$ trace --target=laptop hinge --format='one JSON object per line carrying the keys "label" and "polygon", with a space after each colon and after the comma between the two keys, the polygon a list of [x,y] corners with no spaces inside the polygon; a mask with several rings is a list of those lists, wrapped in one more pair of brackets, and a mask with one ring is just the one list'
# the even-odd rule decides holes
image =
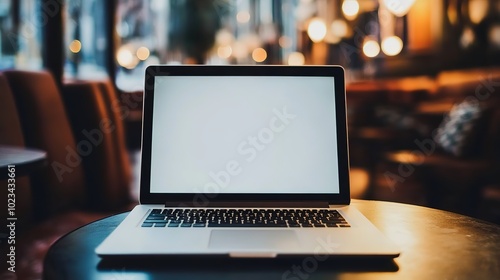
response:
{"label": "laptop hinge", "polygon": [[228,201],[218,201],[203,203],[184,202],[180,202],[166,202],[164,207],[195,207],[199,208],[208,207],[222,207],[245,208],[309,208],[329,208],[329,205],[327,201],[302,201],[298,202],[294,201],[271,201],[261,202],[263,201],[255,202],[246,201],[242,202]]}

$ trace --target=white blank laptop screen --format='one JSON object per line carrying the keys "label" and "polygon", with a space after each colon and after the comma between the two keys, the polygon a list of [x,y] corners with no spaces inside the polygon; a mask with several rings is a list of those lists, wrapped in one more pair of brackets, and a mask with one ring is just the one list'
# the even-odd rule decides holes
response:
{"label": "white blank laptop screen", "polygon": [[235,77],[205,76],[199,77],[161,76],[155,78],[152,139],[151,172],[151,193],[197,193],[312,194],[338,194],[339,188],[334,87],[334,77]]}

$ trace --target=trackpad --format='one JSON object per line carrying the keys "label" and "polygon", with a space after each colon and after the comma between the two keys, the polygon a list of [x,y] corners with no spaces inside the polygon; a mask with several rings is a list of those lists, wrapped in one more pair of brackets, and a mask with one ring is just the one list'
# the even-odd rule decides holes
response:
{"label": "trackpad", "polygon": [[228,249],[232,251],[243,250],[249,250],[253,251],[258,250],[270,251],[297,246],[298,240],[294,231],[288,230],[213,230],[210,237],[209,248],[216,249]]}

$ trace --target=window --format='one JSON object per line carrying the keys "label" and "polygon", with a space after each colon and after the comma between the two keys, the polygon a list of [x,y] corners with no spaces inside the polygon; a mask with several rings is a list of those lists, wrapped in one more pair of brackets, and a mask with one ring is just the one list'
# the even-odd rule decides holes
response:
{"label": "window", "polygon": [[118,47],[116,54],[116,60],[118,65],[117,80],[117,87],[127,91],[142,90],[143,82],[144,70],[147,65],[152,64],[165,63],[165,60],[160,61],[160,57],[165,53],[167,44],[167,29],[168,25],[170,2],[176,1],[150,0],[120,0],[118,5],[117,14],[117,24],[116,29],[119,40]]}
{"label": "window", "polygon": [[0,0],[0,54],[1,52],[0,61],[0,69],[6,68],[13,67],[15,63],[15,57],[16,51],[15,44],[11,42],[11,34],[13,34],[13,18],[11,12],[12,8],[12,4],[10,0]]}
{"label": "window", "polygon": [[66,78],[91,79],[98,79],[107,77],[106,67],[105,69],[107,41],[105,31],[105,1],[95,0],[67,0],[64,15],[65,26],[64,43],[65,57],[64,74]]}
{"label": "window", "polygon": [[40,0],[24,0],[20,1],[8,0],[0,0],[0,28],[1,32],[0,41],[0,69],[11,68],[38,69],[42,68],[41,50],[42,36],[41,28],[44,24],[45,16],[40,9]]}
{"label": "window", "polygon": [[244,0],[206,0],[202,1],[190,0],[179,1],[147,0],[120,0],[118,5],[116,30],[120,40],[116,56],[118,66],[117,79],[117,87],[126,90],[142,90],[144,70],[147,65],[158,64],[204,63],[211,64],[254,64],[258,63],[273,64],[287,63],[290,54],[296,63],[304,63],[304,56],[297,52],[298,47],[295,11],[299,0],[268,1]]}

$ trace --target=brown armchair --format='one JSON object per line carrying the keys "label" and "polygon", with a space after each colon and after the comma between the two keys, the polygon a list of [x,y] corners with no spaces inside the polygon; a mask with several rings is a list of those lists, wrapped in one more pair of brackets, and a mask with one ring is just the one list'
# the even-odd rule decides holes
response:
{"label": "brown armchair", "polygon": [[[16,71],[4,71],[9,84],[15,105],[11,102],[1,102],[3,119],[15,120],[19,116],[18,128],[6,125],[2,123],[0,127],[9,133],[4,135],[16,136],[14,140],[1,136],[2,144],[23,145],[23,138],[26,146],[44,150],[47,154],[48,166],[37,171],[30,178],[31,191],[16,196],[19,202],[29,202],[33,197],[33,206],[27,205],[35,217],[27,230],[18,236],[19,244],[17,248],[17,279],[40,279],[44,256],[49,247],[61,236],[83,225],[117,212],[129,209],[131,205],[129,197],[130,167],[126,153],[123,132],[116,112],[112,111],[108,105],[115,101],[111,93],[102,93],[100,86],[94,83],[82,83],[68,87],[64,95],[69,103],[73,102],[71,107],[63,102],[62,94],[51,74],[47,72]],[[114,125],[115,129],[102,134],[99,144],[94,147],[83,128],[89,132],[101,127],[93,125],[102,123],[104,119],[108,128]],[[5,83],[0,77],[1,101],[7,100]],[[93,148],[91,152],[84,149],[89,147]],[[3,107],[9,107],[4,112]]]}
{"label": "brown armchair", "polygon": [[112,87],[109,82],[74,81],[63,85],[63,98],[69,117],[73,133],[77,141],[77,146],[82,151],[82,161],[86,176],[88,201],[89,206],[94,209],[107,210],[121,209],[131,202],[130,194],[131,176],[131,165],[126,146],[123,118],[121,114],[120,104]]}
{"label": "brown armchair", "polygon": [[35,194],[35,204],[37,216],[45,217],[61,211],[82,208],[85,202],[85,178],[83,168],[76,153],[77,148],[60,94],[55,81],[51,74],[47,72],[33,72],[12,70],[4,72],[13,91],[25,141],[27,146],[37,148],[46,152],[49,165],[45,169],[35,173],[31,176],[32,188]]}

